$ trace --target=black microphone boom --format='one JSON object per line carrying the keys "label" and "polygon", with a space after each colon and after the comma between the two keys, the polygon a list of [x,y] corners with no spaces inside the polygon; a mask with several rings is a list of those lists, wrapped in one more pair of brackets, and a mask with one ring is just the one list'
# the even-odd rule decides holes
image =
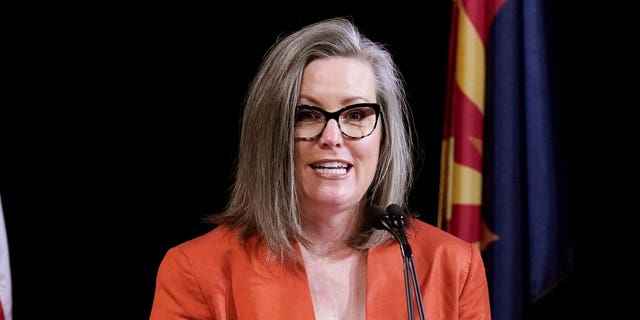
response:
{"label": "black microphone boom", "polygon": [[368,223],[374,228],[380,230],[385,230],[391,233],[398,242],[400,246],[403,260],[406,296],[407,300],[408,316],[409,320],[414,320],[411,289],[411,283],[412,283],[421,320],[425,320],[425,316],[419,284],[413,258],[412,251],[406,236],[405,229],[407,223],[404,211],[398,204],[391,204],[384,210],[375,206],[369,206],[367,215]]}

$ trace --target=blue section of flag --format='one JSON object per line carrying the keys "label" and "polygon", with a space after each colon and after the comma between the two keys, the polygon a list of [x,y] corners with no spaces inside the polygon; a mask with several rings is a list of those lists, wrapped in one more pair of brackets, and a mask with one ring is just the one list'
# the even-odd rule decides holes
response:
{"label": "blue section of flag", "polygon": [[490,230],[498,236],[498,240],[491,243],[483,253],[489,281],[493,319],[500,320],[525,319],[527,306],[547,293],[569,274],[573,267],[573,245],[569,225],[569,213],[563,201],[563,183],[558,146],[557,106],[552,82],[554,75],[549,63],[548,31],[544,23],[548,18],[543,0],[508,0],[498,13],[491,27],[487,45],[487,97],[485,113],[483,187],[483,215]]}

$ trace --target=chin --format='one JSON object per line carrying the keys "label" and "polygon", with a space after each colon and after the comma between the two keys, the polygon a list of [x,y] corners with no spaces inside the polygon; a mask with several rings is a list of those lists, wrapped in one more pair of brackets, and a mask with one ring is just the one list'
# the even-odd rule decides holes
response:
{"label": "chin", "polygon": [[356,199],[354,194],[348,193],[325,192],[325,193],[316,194],[310,195],[307,198],[313,203],[320,206],[333,207],[339,207],[343,206],[356,205],[360,199]]}

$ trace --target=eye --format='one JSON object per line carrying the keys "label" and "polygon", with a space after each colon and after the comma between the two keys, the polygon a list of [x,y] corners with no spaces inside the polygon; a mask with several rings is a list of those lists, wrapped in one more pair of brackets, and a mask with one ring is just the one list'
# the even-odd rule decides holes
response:
{"label": "eye", "polygon": [[308,122],[313,122],[324,121],[324,117],[323,114],[315,110],[306,108],[301,108],[299,107],[296,112],[295,118],[295,122],[297,123]]}
{"label": "eye", "polygon": [[359,122],[372,115],[376,112],[372,109],[374,108],[366,107],[362,107],[360,108],[356,108],[346,111],[341,117],[345,120],[351,122]]}

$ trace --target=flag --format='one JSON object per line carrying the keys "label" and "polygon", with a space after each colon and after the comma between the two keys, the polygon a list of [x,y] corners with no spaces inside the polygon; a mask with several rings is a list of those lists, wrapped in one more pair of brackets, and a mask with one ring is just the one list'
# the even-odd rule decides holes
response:
{"label": "flag", "polygon": [[569,215],[563,202],[563,178],[559,169],[559,150],[555,139],[558,132],[553,73],[549,66],[548,34],[544,0],[457,0],[453,3],[447,87],[447,100],[442,147],[438,226],[481,248],[487,272],[493,319],[524,319],[529,305],[557,286],[573,270],[574,252],[568,221]]}
{"label": "flag", "polygon": [[12,320],[12,281],[10,269],[8,245],[6,231],[4,216],[1,199],[0,200],[0,320]]}

